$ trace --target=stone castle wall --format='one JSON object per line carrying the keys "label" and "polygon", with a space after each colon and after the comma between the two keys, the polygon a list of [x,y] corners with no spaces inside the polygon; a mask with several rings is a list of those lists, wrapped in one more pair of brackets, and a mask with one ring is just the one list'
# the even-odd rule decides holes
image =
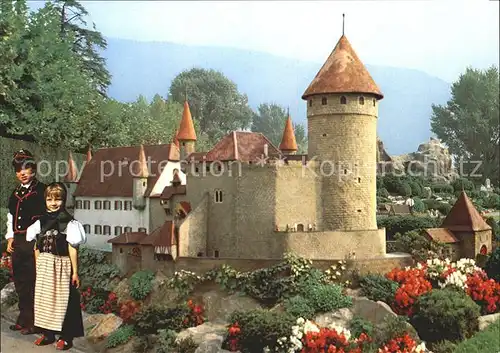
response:
{"label": "stone castle wall", "polygon": [[[344,95],[347,100],[346,104],[341,104],[341,95],[315,95],[309,99],[307,111],[308,119],[308,159],[320,161],[319,171],[323,176],[322,190],[321,195],[323,199],[323,230],[340,230],[377,229],[376,218],[376,176],[377,142],[376,132],[378,111],[378,102],[370,95],[363,96],[364,104],[360,104],[360,95]],[[328,100],[323,105],[323,98]]]}

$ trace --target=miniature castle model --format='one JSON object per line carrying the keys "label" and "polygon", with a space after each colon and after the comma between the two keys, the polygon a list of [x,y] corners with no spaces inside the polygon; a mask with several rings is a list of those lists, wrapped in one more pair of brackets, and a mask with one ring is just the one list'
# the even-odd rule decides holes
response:
{"label": "miniature castle model", "polygon": [[[187,100],[175,142],[167,145],[98,149],[84,170],[75,191],[75,215],[83,224],[92,225],[90,237],[103,239],[113,244],[114,262],[123,262],[131,255],[174,261],[180,258],[198,257],[252,259],[279,259],[286,251],[314,260],[339,260],[355,252],[357,259],[381,258],[386,254],[385,229],[378,229],[376,219],[377,122],[379,101],[383,95],[343,34],[334,49],[301,98],[307,102],[308,133],[308,155],[299,155],[291,118],[287,118],[281,144],[277,148],[261,133],[234,131],[225,136],[208,152],[196,152],[196,133]],[[115,175],[99,180],[99,176],[107,173],[102,162],[111,161],[114,166],[123,158],[138,159],[139,172],[125,170],[121,178]],[[151,178],[145,159],[169,161],[159,175]],[[127,209],[114,210],[121,201],[132,203]],[[99,234],[101,224],[107,224],[106,237]],[[112,239],[110,226],[121,227]]]}

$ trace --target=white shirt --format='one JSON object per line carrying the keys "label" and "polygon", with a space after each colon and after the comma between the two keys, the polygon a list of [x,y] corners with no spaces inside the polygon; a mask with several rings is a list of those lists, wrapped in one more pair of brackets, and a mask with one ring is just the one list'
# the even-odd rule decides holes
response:
{"label": "white shirt", "polygon": [[[13,215],[8,212],[7,215],[7,222],[6,220],[7,231],[5,235],[5,239],[10,239],[14,237],[14,233],[12,227],[13,219]],[[31,182],[27,184],[22,184],[20,185],[21,187],[26,189],[30,187],[31,183]]]}
{"label": "white shirt", "polygon": [[[73,219],[68,223],[67,227],[63,233],[65,233],[67,242],[74,247],[75,247],[86,242],[86,236],[85,231],[81,223]],[[39,220],[38,220],[27,228],[26,239],[28,242],[34,240],[41,231],[41,224]]]}

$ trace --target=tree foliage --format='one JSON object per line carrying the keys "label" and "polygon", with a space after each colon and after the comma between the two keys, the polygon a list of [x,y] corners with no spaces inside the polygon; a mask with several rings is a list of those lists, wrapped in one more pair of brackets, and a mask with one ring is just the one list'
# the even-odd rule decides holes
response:
{"label": "tree foliage", "polygon": [[199,133],[207,135],[210,142],[214,143],[228,133],[235,130],[248,129],[251,125],[253,114],[254,114],[248,104],[248,99],[246,95],[239,92],[236,84],[229,79],[220,72],[213,70],[209,70],[198,68],[193,69],[182,72],[174,78],[171,84],[168,98],[182,104],[188,99],[192,116],[199,126]]}
{"label": "tree foliage", "polygon": [[[468,68],[451,87],[451,98],[445,106],[437,105],[432,106],[433,113],[431,119],[432,131],[445,143],[449,146],[450,152],[456,156],[458,160],[463,159],[461,172],[473,177],[472,172],[476,173],[481,181],[489,177],[495,185],[499,180],[499,138],[500,134],[499,115],[499,74],[498,67],[493,66],[485,70],[480,70]],[[477,163],[480,163],[479,169],[475,171]]]}
{"label": "tree foliage", "polygon": [[[257,112],[254,116],[251,129],[255,132],[260,132],[270,139],[273,144],[277,147],[280,145],[283,135],[286,120],[289,114],[285,110],[284,108],[274,103],[263,103],[257,108]],[[299,149],[298,153],[305,153],[307,150],[307,140],[304,126],[300,124],[294,124],[294,130],[297,144]]]}

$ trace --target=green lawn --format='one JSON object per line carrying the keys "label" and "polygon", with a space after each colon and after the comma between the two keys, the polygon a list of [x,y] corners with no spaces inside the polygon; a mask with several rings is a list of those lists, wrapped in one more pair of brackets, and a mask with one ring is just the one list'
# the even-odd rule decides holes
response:
{"label": "green lawn", "polygon": [[456,348],[453,353],[496,353],[500,352],[500,320],[498,320],[494,323],[490,324],[487,329],[474,335],[474,336],[469,339],[458,344]]}

